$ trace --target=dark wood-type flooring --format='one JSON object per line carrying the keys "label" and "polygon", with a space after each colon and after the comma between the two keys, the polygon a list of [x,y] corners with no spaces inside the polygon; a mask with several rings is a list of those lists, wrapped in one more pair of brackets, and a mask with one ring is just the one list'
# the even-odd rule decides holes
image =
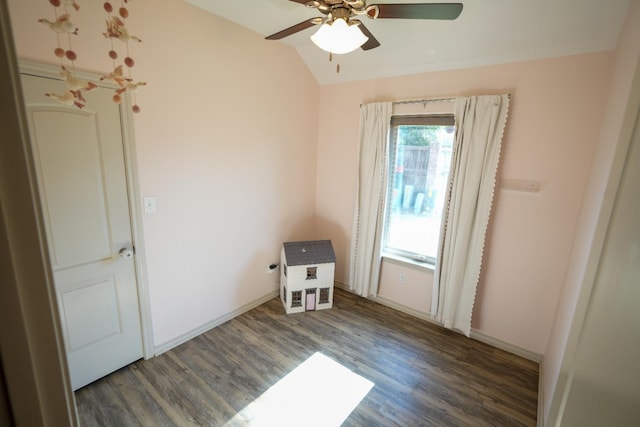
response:
{"label": "dark wood-type flooring", "polygon": [[275,298],[260,306],[219,326],[172,350],[152,359],[139,361],[77,391],[75,396],[82,426],[127,426],[248,425],[233,419],[235,415],[280,379],[316,352],[320,352],[376,384],[344,422],[344,426],[534,426],[536,422],[538,365],[532,362],[343,291],[336,289],[333,309],[289,315],[285,314],[279,299]]}

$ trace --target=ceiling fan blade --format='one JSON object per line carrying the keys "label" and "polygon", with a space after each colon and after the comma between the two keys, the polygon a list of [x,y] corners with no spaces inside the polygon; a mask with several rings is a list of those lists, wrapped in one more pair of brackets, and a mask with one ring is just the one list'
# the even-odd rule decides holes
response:
{"label": "ceiling fan blade", "polygon": [[314,18],[304,21],[283,30],[266,37],[265,39],[270,40],[278,40],[296,33],[316,25],[314,22]]}
{"label": "ceiling fan blade", "polygon": [[289,0],[291,1],[305,5],[311,1],[309,0]]}
{"label": "ceiling fan blade", "polygon": [[379,11],[378,18],[387,19],[387,18],[406,19],[425,19],[454,20],[459,16],[463,8],[463,4],[459,3],[423,3],[421,4],[383,4],[371,5],[378,7]]}
{"label": "ceiling fan blade", "polygon": [[379,42],[364,25],[363,23],[359,23],[359,28],[368,39],[361,47],[362,50],[369,50],[377,47],[381,45]]}

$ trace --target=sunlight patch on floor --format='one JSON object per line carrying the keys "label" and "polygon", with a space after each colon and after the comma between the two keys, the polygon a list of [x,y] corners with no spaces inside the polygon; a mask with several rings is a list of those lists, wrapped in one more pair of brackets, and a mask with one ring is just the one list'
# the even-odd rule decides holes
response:
{"label": "sunlight patch on floor", "polygon": [[224,426],[237,426],[241,425],[270,427],[277,426],[317,426],[328,427],[341,425],[375,384],[324,355],[317,352],[305,361],[271,387],[228,422]]}

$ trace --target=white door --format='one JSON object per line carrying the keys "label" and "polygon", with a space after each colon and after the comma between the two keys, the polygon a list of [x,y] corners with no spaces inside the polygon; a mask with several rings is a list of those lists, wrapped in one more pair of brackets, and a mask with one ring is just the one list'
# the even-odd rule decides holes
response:
{"label": "white door", "polygon": [[111,91],[99,89],[85,95],[88,103],[84,109],[63,105],[43,94],[50,92],[61,93],[64,89],[63,83],[56,80],[23,74],[22,79],[32,145],[38,176],[48,244],[54,273],[54,280],[73,388],[77,389],[142,357],[141,322],[135,273],[130,216],[124,159],[120,107],[112,102]]}

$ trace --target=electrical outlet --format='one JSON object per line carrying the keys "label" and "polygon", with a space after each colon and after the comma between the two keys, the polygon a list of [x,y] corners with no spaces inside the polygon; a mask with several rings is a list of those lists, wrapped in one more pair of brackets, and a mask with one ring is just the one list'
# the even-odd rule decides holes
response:
{"label": "electrical outlet", "polygon": [[406,280],[406,277],[404,273],[401,273],[399,276],[399,283],[401,284],[405,284]]}

